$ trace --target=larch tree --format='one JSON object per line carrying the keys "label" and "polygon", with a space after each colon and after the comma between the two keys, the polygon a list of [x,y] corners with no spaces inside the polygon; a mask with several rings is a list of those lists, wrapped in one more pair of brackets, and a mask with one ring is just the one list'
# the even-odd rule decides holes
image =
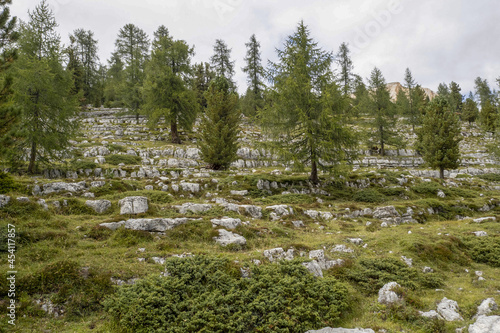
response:
{"label": "larch tree", "polygon": [[69,145],[69,139],[74,136],[78,122],[74,121],[78,108],[78,103],[71,91],[73,85],[71,73],[64,70],[61,61],[60,37],[55,30],[57,26],[54,15],[44,0],[29,15],[29,21],[21,26],[21,36],[19,42],[19,59],[13,66],[14,74],[16,78],[13,85],[14,99],[21,111],[21,119],[15,135],[21,139],[17,142],[18,153],[20,158],[25,157],[26,147],[29,162],[28,173],[35,173],[37,161],[47,162],[60,157],[62,152]]}
{"label": "larch tree", "polygon": [[365,83],[360,75],[354,74],[352,86],[353,92],[352,107],[352,111],[353,115],[358,116],[366,111],[369,100],[368,90]]}
{"label": "larch tree", "polygon": [[135,115],[138,123],[139,115],[139,111],[143,102],[142,97],[142,87],[143,85],[145,65],[149,55],[149,40],[147,34],[140,28],[132,24],[127,24],[120,29],[117,39],[115,42],[116,54],[120,57],[121,62],[125,64],[124,73],[124,80],[121,86],[121,96],[124,103],[131,113]]}
{"label": "larch tree", "polygon": [[239,147],[238,139],[241,131],[240,129],[241,113],[237,108],[238,96],[231,88],[230,82],[224,76],[217,76],[211,83],[208,90],[205,94],[207,101],[207,108],[205,113],[202,118],[199,130],[199,147],[201,151],[202,158],[208,165],[208,167],[214,170],[224,170],[229,168],[230,164],[237,159],[237,151]]}
{"label": "larch tree", "polygon": [[380,153],[383,157],[385,154],[385,149],[386,145],[399,146],[403,144],[401,139],[394,130],[396,123],[396,110],[394,105],[391,100],[389,91],[382,73],[378,68],[374,68],[369,79],[369,102],[368,106],[369,114],[373,117],[372,124],[374,131],[370,141],[371,145],[380,145]]}
{"label": "larch tree", "polygon": [[495,102],[495,97],[486,79],[484,79],[484,80],[479,77],[477,77],[474,82],[475,82],[475,92],[476,96],[479,100],[479,102],[482,109],[488,102],[492,105],[494,105],[496,101]]}
{"label": "larch tree", "polygon": [[463,104],[461,116],[462,120],[467,122],[471,124],[476,121],[476,120],[479,116],[479,110],[477,104],[474,99],[474,96],[470,93],[468,98],[466,99],[464,104]]}
{"label": "larch tree", "polygon": [[225,78],[229,82],[231,90],[236,91],[236,86],[233,80],[233,77],[235,73],[234,67],[235,61],[231,61],[231,51],[223,40],[217,39],[215,43],[213,51],[214,53],[210,59],[211,65],[217,76],[221,76]]}
{"label": "larch tree", "polygon": [[0,159],[3,160],[8,155],[15,140],[13,133],[16,124],[19,120],[19,109],[14,107],[11,97],[13,93],[12,88],[13,77],[12,73],[9,69],[17,57],[17,48],[14,46],[20,36],[17,30],[17,18],[10,15],[10,9],[8,6],[13,2],[10,0],[0,0],[0,91]]}
{"label": "larch tree", "polygon": [[422,150],[423,158],[428,165],[439,170],[440,178],[444,180],[444,171],[457,168],[459,165],[460,154],[459,149],[459,144],[461,140],[460,133],[460,124],[457,116],[450,109],[449,102],[444,98],[438,95],[429,105],[423,120],[423,124],[418,134],[420,150]]}
{"label": "larch tree", "polygon": [[415,106],[415,88],[417,84],[413,77],[413,76],[409,68],[406,68],[405,72],[404,83],[404,87],[406,88],[407,102],[407,111],[405,112],[409,117],[409,121],[412,126],[412,130],[415,131],[415,126],[419,124],[419,114],[417,109]]}
{"label": "larch tree", "polygon": [[354,147],[355,143],[354,137],[348,127],[344,125],[344,101],[342,94],[333,77],[331,69],[333,58],[332,53],[322,50],[310,36],[310,32],[303,22],[300,22],[294,34],[288,37],[285,42],[282,50],[277,50],[278,62],[269,64],[272,84],[270,95],[272,103],[263,113],[262,122],[268,135],[273,138],[273,147],[275,151],[287,160],[293,162],[295,168],[304,169],[307,165],[311,167],[310,178],[311,182],[315,183],[319,182],[318,170],[332,170],[350,157],[349,148]]}
{"label": "larch tree", "polygon": [[242,69],[247,75],[247,79],[248,87],[244,98],[242,101],[243,106],[242,110],[245,115],[251,116],[255,116],[258,110],[262,108],[264,103],[263,92],[265,87],[263,82],[264,70],[262,64],[260,48],[260,44],[254,35],[252,35],[249,42],[245,44],[247,48],[247,51],[245,59],[246,66]]}
{"label": "larch tree", "polygon": [[165,27],[161,26],[155,34],[151,56],[151,60],[148,62],[144,84],[144,89],[145,103],[143,108],[150,119],[150,124],[156,125],[161,118],[164,118],[166,122],[170,125],[171,143],[181,144],[181,141],[178,130],[179,126],[186,130],[190,130],[196,118],[198,107],[197,100],[195,92],[188,87],[188,80],[190,76],[191,70],[190,60],[194,53],[193,48],[189,47],[185,41],[181,40],[174,40],[169,35]]}
{"label": "larch tree", "polygon": [[344,97],[350,97],[352,92],[353,72],[354,67],[350,55],[350,51],[347,43],[342,43],[339,48],[339,50],[336,56],[336,61],[340,69],[339,81],[341,90]]}
{"label": "larch tree", "polygon": [[195,92],[197,96],[198,104],[203,112],[207,107],[207,102],[205,97],[205,93],[208,89],[211,82],[215,77],[215,74],[211,67],[209,63],[205,62],[206,63],[199,63],[194,65],[192,71],[191,87]]}

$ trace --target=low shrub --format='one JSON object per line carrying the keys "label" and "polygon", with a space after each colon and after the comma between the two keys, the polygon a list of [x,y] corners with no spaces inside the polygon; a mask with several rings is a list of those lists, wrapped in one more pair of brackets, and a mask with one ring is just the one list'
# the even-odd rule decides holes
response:
{"label": "low shrub", "polygon": [[71,164],[71,168],[75,170],[77,170],[84,169],[82,170],[89,169],[94,169],[98,167],[98,164],[92,161],[88,161],[80,160],[81,161],[76,161],[72,163]]}
{"label": "low shrub", "polygon": [[471,259],[478,263],[482,263],[487,264],[494,267],[500,267],[500,237],[478,237],[470,236],[462,238],[462,241],[465,245],[467,254],[471,257]]}
{"label": "low shrub", "polygon": [[436,182],[433,181],[429,182],[422,182],[412,187],[412,189],[415,193],[423,195],[437,195],[438,191],[443,189],[443,187],[439,184]]}
{"label": "low shrub", "polygon": [[466,247],[462,241],[455,237],[448,237],[447,239],[435,241],[430,240],[427,242],[418,241],[408,246],[408,250],[413,251],[420,259],[439,266],[443,268],[446,268],[448,264],[458,264],[464,266],[469,264],[469,260],[465,252]]}
{"label": "low shrub", "polygon": [[355,193],[353,196],[353,200],[358,202],[373,203],[379,203],[387,201],[387,197],[375,189],[369,188],[368,188]]}
{"label": "low shrub", "polygon": [[124,155],[115,155],[117,154],[113,155],[106,156],[106,162],[113,165],[117,165],[121,163],[123,163],[126,165],[135,165],[140,164],[141,160],[142,159],[138,156]]}
{"label": "low shrub", "polygon": [[70,198],[65,201],[67,201],[67,205],[61,205],[59,209],[57,210],[59,214],[66,215],[95,215],[97,214],[92,208],[88,206],[83,202],[77,199],[73,198]]}
{"label": "low shrub", "polygon": [[276,204],[311,204],[317,201],[315,199],[313,196],[304,194],[284,194],[282,195],[275,195],[269,196],[261,200],[262,204],[267,204],[271,205]]}
{"label": "low shrub", "polygon": [[111,244],[117,246],[122,246],[127,247],[134,246],[142,242],[151,241],[153,240],[153,236],[149,232],[145,231],[127,229],[122,227],[113,232],[110,238]]}
{"label": "low shrub", "polygon": [[488,173],[486,174],[485,174],[477,176],[478,178],[491,182],[500,182],[500,173]]}
{"label": "low shrub", "polygon": [[7,173],[3,172],[0,172],[0,194],[5,194],[11,191],[15,191],[20,189],[20,185],[16,183],[13,177]]}
{"label": "low shrub", "polygon": [[394,281],[398,283],[402,286],[411,290],[415,290],[420,287],[425,288],[437,288],[443,285],[443,281],[435,274],[430,273],[424,274],[420,272],[416,269],[408,266],[400,260],[389,258],[383,258],[379,259],[362,259],[357,262],[351,267],[341,267],[333,269],[333,274],[342,280],[349,281],[355,284],[364,292],[368,294],[374,294],[387,283]]}
{"label": "low shrub", "polygon": [[127,147],[122,145],[116,144],[111,144],[108,146],[111,151],[121,152],[125,152],[127,151]]}
{"label": "low shrub", "polygon": [[167,261],[166,268],[170,275],[167,279],[156,275],[130,286],[123,286],[104,302],[105,308],[124,332],[196,332],[200,331],[215,332],[301,332],[335,324],[343,312],[349,309],[348,290],[343,284],[332,278],[317,279],[297,262],[290,262],[253,267],[251,279],[242,279],[238,268],[227,259],[199,256],[185,259],[175,258]]}

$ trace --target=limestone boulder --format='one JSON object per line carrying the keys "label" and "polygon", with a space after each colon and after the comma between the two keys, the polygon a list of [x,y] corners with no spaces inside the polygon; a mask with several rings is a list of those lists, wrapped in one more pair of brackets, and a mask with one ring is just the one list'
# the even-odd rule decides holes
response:
{"label": "limestone boulder", "polygon": [[88,200],[85,202],[86,206],[87,206],[93,209],[97,213],[104,213],[110,208],[111,208],[112,203],[108,200]]}
{"label": "limestone boulder", "polygon": [[120,207],[120,214],[124,215],[125,214],[138,214],[147,212],[149,207],[148,206],[148,200],[146,197],[138,196],[135,196],[131,197],[127,197],[123,199],[122,199],[118,202]]}
{"label": "limestone boulder", "polygon": [[396,294],[396,292],[392,290],[401,286],[398,283],[394,282],[389,282],[380,289],[378,293],[378,301],[379,303],[388,305],[391,304],[401,301],[401,297]]}
{"label": "limestone boulder", "polygon": [[242,236],[231,232],[224,229],[219,229],[218,232],[219,232],[219,236],[214,238],[215,241],[222,246],[227,246],[231,244],[237,244],[235,245],[245,246],[246,244],[246,239]]}

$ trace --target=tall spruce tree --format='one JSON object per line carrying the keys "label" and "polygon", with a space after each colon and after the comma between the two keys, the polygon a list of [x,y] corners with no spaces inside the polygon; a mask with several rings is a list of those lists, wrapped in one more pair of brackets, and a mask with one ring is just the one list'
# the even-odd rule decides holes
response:
{"label": "tall spruce tree", "polygon": [[408,101],[407,106],[407,110],[406,114],[408,114],[410,123],[412,126],[412,130],[415,131],[415,126],[419,124],[419,115],[416,107],[415,106],[415,93],[414,91],[417,84],[415,81],[409,68],[406,68],[405,72],[404,83],[404,87],[406,88],[407,100]]}
{"label": "tall spruce tree", "polygon": [[339,48],[339,50],[336,56],[336,61],[340,69],[340,73],[339,80],[342,93],[345,98],[350,97],[353,90],[352,84],[353,78],[353,65],[352,61],[350,57],[350,51],[347,43],[342,43]]}
{"label": "tall spruce tree", "polygon": [[368,106],[370,114],[373,118],[372,125],[374,132],[371,138],[371,143],[380,145],[380,153],[383,157],[385,154],[385,149],[386,145],[399,146],[403,144],[401,139],[394,130],[396,122],[396,110],[394,105],[391,100],[389,90],[387,89],[387,85],[381,71],[375,67],[371,74],[369,81],[369,89],[370,101]]}
{"label": "tall spruce tree", "polygon": [[469,124],[471,124],[476,121],[476,120],[479,116],[479,110],[477,104],[474,99],[474,97],[471,92],[463,105],[461,116],[462,120],[465,121],[469,122]]}
{"label": "tall spruce tree", "polygon": [[459,145],[461,140],[460,133],[460,124],[457,116],[450,109],[449,103],[445,98],[438,96],[430,103],[423,119],[423,124],[418,134],[419,140],[419,146],[422,152],[425,161],[430,167],[439,169],[441,179],[444,179],[444,171],[447,169],[453,169],[458,167],[460,158]]}
{"label": "tall spruce tree", "polygon": [[236,90],[236,86],[233,80],[233,77],[235,73],[234,67],[235,61],[231,61],[231,51],[223,40],[217,39],[215,43],[213,51],[214,53],[210,59],[211,65],[217,76],[221,76],[227,79],[230,85],[230,89],[234,91]]}
{"label": "tall spruce tree", "polygon": [[119,55],[115,52],[113,52],[110,59],[108,60],[108,64],[106,74],[106,82],[104,87],[104,91],[105,103],[107,107],[123,107],[124,105],[121,96],[122,88],[121,88],[124,83],[125,79],[125,75],[124,71],[125,65],[122,61]]}
{"label": "tall spruce tree", "polygon": [[446,99],[447,100],[449,100],[450,91],[448,85],[445,83],[440,83],[438,86],[437,95]]}
{"label": "tall spruce tree", "polygon": [[19,34],[17,30],[17,17],[10,17],[10,9],[8,6],[13,2],[10,0],[0,0],[0,160],[3,160],[14,143],[15,139],[13,132],[16,124],[19,120],[19,109],[15,107],[12,102],[12,87],[13,77],[12,72],[8,70],[17,57],[17,51],[15,44],[19,38]]}
{"label": "tall spruce tree", "polygon": [[150,119],[150,124],[156,125],[162,116],[170,126],[170,131],[172,143],[180,144],[181,140],[178,131],[178,125],[186,130],[190,130],[196,117],[198,106],[195,92],[188,88],[187,81],[189,77],[191,70],[190,60],[194,53],[193,48],[189,47],[185,41],[181,40],[174,40],[169,35],[165,27],[161,26],[156,32],[151,57],[146,70],[146,78],[144,82],[144,90],[145,102],[144,109]]}
{"label": "tall spruce tree", "polygon": [[15,64],[13,68],[16,79],[13,85],[15,100],[21,111],[21,119],[15,135],[21,139],[17,142],[18,153],[17,157],[22,159],[25,155],[25,148],[29,148],[28,157],[29,161],[28,172],[33,173],[36,169],[36,161],[50,162],[52,159],[60,157],[60,154],[69,143],[69,139],[73,137],[78,123],[73,119],[76,115],[78,103],[75,97],[70,93],[73,85],[71,74],[63,69],[61,62],[61,56],[60,37],[55,30],[57,26],[53,13],[49,8],[45,0],[43,0],[29,15],[29,22],[21,25],[21,36],[19,42],[19,59]]}
{"label": "tall spruce tree", "polygon": [[463,97],[461,93],[461,88],[458,83],[452,81],[449,86],[450,93],[449,96],[449,102],[451,111],[457,114],[461,114],[462,110],[463,102]]}
{"label": "tall spruce tree", "polygon": [[353,77],[353,81],[352,85],[353,89],[353,94],[354,98],[352,100],[352,111],[353,115],[358,116],[367,110],[367,106],[369,101],[369,97],[368,90],[365,83],[360,75],[354,74]]}
{"label": "tall spruce tree", "polygon": [[147,34],[140,28],[132,24],[127,24],[120,29],[115,45],[116,50],[115,54],[120,57],[121,62],[125,64],[124,73],[124,79],[119,87],[120,95],[123,102],[130,112],[136,116],[136,120],[138,123],[139,115],[139,111],[143,102],[142,97],[142,89],[144,77],[145,64],[148,58],[149,52],[149,40]]}
{"label": "tall spruce tree", "polygon": [[203,112],[207,107],[207,103],[205,93],[208,89],[211,82],[215,77],[215,74],[211,68],[210,64],[205,62],[193,65],[193,76],[191,82],[191,88],[195,91],[200,108]]}
{"label": "tall spruce tree", "polygon": [[479,76],[475,80],[475,92],[476,96],[479,100],[481,106],[481,110],[487,103],[494,105],[496,101],[495,102],[495,97],[486,79],[482,80]]}
{"label": "tall spruce tree", "polygon": [[267,132],[274,140],[273,145],[277,152],[289,161],[293,161],[295,167],[303,169],[307,164],[311,166],[310,180],[315,183],[319,182],[318,169],[331,170],[346,160],[349,155],[348,148],[352,148],[355,143],[354,138],[348,127],[344,125],[344,107],[343,98],[340,90],[334,81],[331,69],[333,58],[331,53],[323,51],[311,37],[308,28],[300,21],[294,34],[288,37],[282,50],[277,50],[279,61],[271,64],[270,72],[272,81],[271,96],[272,104],[263,114],[262,122]]}
{"label": "tall spruce tree", "polygon": [[247,80],[248,86],[245,96],[242,102],[243,106],[244,106],[242,110],[245,115],[250,116],[255,116],[258,110],[263,107],[263,95],[264,85],[263,81],[264,71],[262,65],[260,49],[260,44],[254,35],[252,35],[249,42],[245,44],[247,48],[247,53],[245,58],[246,66],[242,69],[248,76]]}
{"label": "tall spruce tree", "polygon": [[91,30],[77,29],[70,36],[71,48],[74,55],[81,66],[82,74],[82,87],[84,103],[88,104],[99,105],[97,88],[98,84],[99,57],[98,54],[98,41],[94,38],[94,34]]}
{"label": "tall spruce tree", "polygon": [[207,109],[202,118],[199,130],[200,136],[199,145],[203,159],[212,170],[224,170],[229,168],[230,164],[237,159],[237,151],[239,147],[238,140],[240,132],[240,121],[241,115],[237,107],[238,95],[230,88],[230,83],[224,76],[218,76],[212,81],[206,94],[207,104]]}
{"label": "tall spruce tree", "polygon": [[479,118],[481,122],[481,124],[484,130],[491,133],[495,133],[496,130],[498,125],[498,111],[495,105],[489,100],[487,100],[482,106]]}

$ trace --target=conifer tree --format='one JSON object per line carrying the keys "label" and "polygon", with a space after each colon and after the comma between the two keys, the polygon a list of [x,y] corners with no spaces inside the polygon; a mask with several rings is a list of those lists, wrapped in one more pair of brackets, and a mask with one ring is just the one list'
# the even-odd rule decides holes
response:
{"label": "conifer tree", "polygon": [[383,157],[385,154],[385,149],[386,145],[400,146],[402,143],[401,139],[394,130],[396,122],[396,112],[395,107],[390,98],[390,93],[387,88],[386,82],[381,72],[378,68],[374,68],[369,79],[369,91],[370,101],[368,106],[370,114],[373,117],[372,126],[375,131],[371,139],[371,143],[380,145],[380,153]]}
{"label": "conifer tree", "polygon": [[237,108],[238,95],[232,91],[230,84],[226,78],[222,76],[218,76],[212,81],[206,94],[207,104],[207,109],[202,118],[199,130],[200,134],[199,145],[203,159],[212,170],[224,170],[229,168],[230,164],[237,159],[237,151],[239,147],[238,140],[240,132],[240,126],[239,128],[241,114]]}
{"label": "conifer tree", "polygon": [[191,69],[190,60],[194,52],[183,40],[174,40],[169,35],[165,27],[161,26],[155,34],[151,59],[147,66],[144,88],[145,103],[144,108],[150,119],[150,123],[155,125],[162,116],[170,126],[171,139],[172,143],[180,144],[181,140],[178,131],[178,125],[186,130],[190,130],[194,122],[198,108],[195,92],[187,87],[187,82]]}
{"label": "conifer tree", "polygon": [[36,169],[36,161],[42,161],[49,162],[53,159],[59,157],[60,153],[68,144],[69,139],[74,135],[78,123],[72,119],[76,116],[78,102],[71,92],[73,84],[71,74],[63,69],[61,62],[60,36],[54,31],[57,26],[53,13],[49,8],[45,0],[43,0],[33,12],[29,12],[29,22],[21,26],[21,36],[19,42],[19,59],[15,64],[13,68],[16,79],[13,85],[15,101],[21,111],[20,122],[15,135],[20,139],[15,143],[18,149],[18,158],[25,157],[25,148],[29,148],[28,157],[29,161],[28,172],[33,173]]}
{"label": "conifer tree", "polygon": [[479,110],[477,104],[474,99],[474,97],[471,92],[463,105],[461,116],[462,120],[465,121],[469,122],[469,124],[471,124],[476,121],[476,120],[479,116]]}
{"label": "conifer tree", "polygon": [[19,120],[19,110],[13,106],[12,99],[12,87],[13,77],[12,72],[8,70],[17,57],[17,51],[15,44],[19,37],[17,29],[17,17],[10,17],[10,9],[8,6],[13,2],[10,0],[0,0],[0,159],[4,158],[13,144],[15,139],[12,132],[16,124]]}
{"label": "conifer tree", "polygon": [[118,54],[114,51],[108,61],[108,68],[106,72],[106,83],[104,87],[104,92],[105,102],[106,106],[111,107],[120,107],[124,106],[121,95],[122,91],[122,86],[125,81],[125,75],[124,71],[125,65]]}
{"label": "conifer tree", "polygon": [[245,97],[242,102],[244,106],[242,110],[244,114],[251,116],[255,116],[257,110],[263,107],[263,95],[264,85],[263,81],[264,71],[261,62],[260,44],[254,35],[252,35],[249,42],[245,44],[247,48],[247,53],[245,58],[246,66],[242,69],[248,76],[247,80],[248,84],[248,88],[246,92]]}
{"label": "conifer tree", "polygon": [[485,131],[492,133],[494,133],[496,130],[498,123],[498,111],[494,104],[489,100],[486,100],[486,101],[482,106],[480,114],[480,120],[483,127]]}
{"label": "conifer tree", "polygon": [[479,76],[475,80],[475,90],[476,96],[479,100],[481,108],[482,109],[488,102],[492,105],[494,105],[496,101],[495,100],[494,95],[490,88],[486,79],[482,80]]}
{"label": "conifer tree", "polygon": [[230,60],[231,51],[223,40],[217,38],[214,48],[214,53],[210,59],[211,65],[217,76],[221,76],[227,79],[230,85],[231,90],[236,91],[236,86],[233,80],[234,72],[235,74],[234,67],[235,61]]}
{"label": "conifer tree", "polygon": [[408,114],[410,123],[412,126],[412,130],[415,131],[415,126],[419,124],[419,115],[415,106],[415,91],[416,83],[409,68],[406,68],[405,72],[404,85],[407,91],[407,110],[406,114]]}
{"label": "conifer tree", "polygon": [[277,50],[279,62],[271,64],[270,72],[272,76],[271,100],[272,104],[263,114],[262,122],[268,133],[274,140],[273,145],[277,152],[287,160],[293,161],[295,168],[303,168],[308,164],[311,168],[310,180],[315,183],[319,182],[318,169],[331,170],[346,160],[349,155],[348,149],[354,146],[354,139],[348,127],[344,126],[344,100],[340,90],[334,81],[331,69],[333,58],[331,53],[323,51],[311,37],[308,28],[300,21],[295,33],[286,39],[283,50]]}
{"label": "conifer tree", "polygon": [[361,113],[366,112],[369,100],[369,96],[368,91],[366,85],[363,81],[362,77],[360,75],[354,74],[352,83],[354,99],[353,97],[352,102],[352,114],[355,116],[359,116]]}
{"label": "conifer tree", "polygon": [[354,67],[352,61],[350,57],[350,51],[347,43],[342,43],[336,56],[336,61],[340,69],[340,74],[339,81],[343,96],[346,98],[350,97],[352,90],[353,73],[352,72]]}
{"label": "conifer tree", "polygon": [[203,112],[207,106],[207,102],[205,97],[205,93],[208,89],[211,82],[214,78],[215,74],[212,70],[210,64],[205,62],[206,63],[201,63],[193,65],[193,76],[191,82],[191,87],[195,92],[197,96],[197,100],[200,108]]}
{"label": "conifer tree", "polygon": [[437,95],[446,99],[447,100],[449,99],[450,91],[446,83],[440,83],[438,86]]}
{"label": "conifer tree", "polygon": [[450,106],[445,98],[438,96],[430,103],[423,119],[423,124],[421,129],[418,134],[419,140],[419,146],[422,151],[423,157],[426,163],[433,168],[439,169],[440,173],[440,178],[444,179],[444,170],[457,168],[459,165],[460,154],[459,150],[460,134],[460,126],[458,118],[450,109]]}
{"label": "conifer tree", "polygon": [[458,83],[452,81],[449,86],[450,93],[449,96],[449,102],[451,111],[459,115],[462,111],[463,101],[463,97],[461,93],[461,89]]}
{"label": "conifer tree", "polygon": [[148,59],[149,51],[149,40],[147,34],[140,28],[132,24],[127,24],[120,29],[115,45],[116,50],[115,54],[120,57],[121,62],[125,64],[124,73],[124,79],[121,83],[120,90],[121,99],[130,112],[136,116],[136,120],[138,123],[139,115],[139,111],[143,102],[142,97],[142,88],[144,77],[145,64]]}

